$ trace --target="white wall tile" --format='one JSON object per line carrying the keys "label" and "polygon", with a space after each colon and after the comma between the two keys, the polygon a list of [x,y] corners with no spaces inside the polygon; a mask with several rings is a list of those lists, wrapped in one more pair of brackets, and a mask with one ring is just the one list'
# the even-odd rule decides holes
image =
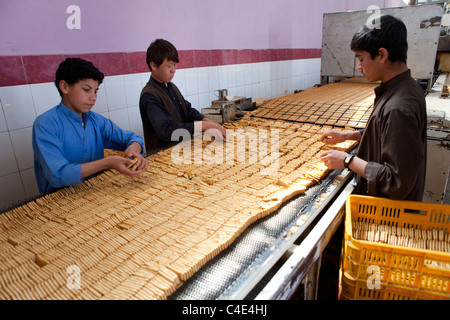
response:
{"label": "white wall tile", "polygon": [[124,79],[122,75],[117,76],[111,76],[105,77],[104,81],[106,92],[106,96],[108,108],[109,111],[126,108],[125,88],[124,83]]}
{"label": "white wall tile", "polygon": [[283,79],[285,77],[287,73],[286,68],[286,61],[279,61],[276,63],[278,67],[278,75],[277,79]]}
{"label": "white wall tile", "polygon": [[142,84],[140,74],[131,74],[129,75],[124,75],[124,82],[126,99],[126,103],[127,107],[138,106],[139,104],[140,93],[141,93],[143,87]]}
{"label": "white wall tile", "polygon": [[294,60],[292,63],[292,70],[293,76],[299,76],[301,73],[301,67],[300,65],[302,60]]}
{"label": "white wall tile", "polygon": [[143,88],[146,85],[150,78],[151,74],[150,72],[146,72],[144,73],[140,73],[141,77],[141,82]]}
{"label": "white wall tile", "polygon": [[315,66],[315,70],[319,70],[320,72],[321,66],[321,58],[318,58],[314,59]]}
{"label": "white wall tile", "polygon": [[232,95],[235,96],[243,97],[246,96],[246,87],[249,87],[245,85],[241,85],[231,89],[233,93]]}
{"label": "white wall tile", "polygon": [[36,181],[34,168],[29,168],[31,169],[27,169],[20,172],[20,175],[22,182],[26,198],[31,198],[36,196],[39,195],[39,192]]}
{"label": "white wall tile", "polygon": [[228,90],[228,95],[233,96],[233,97],[240,96],[239,91],[238,93],[238,88],[236,87],[230,87]]}
{"label": "white wall tile", "polygon": [[270,83],[269,81],[265,81],[264,83],[263,81],[263,86],[262,90],[264,93],[264,98],[269,99],[270,99],[272,94],[271,95]]}
{"label": "white wall tile", "polygon": [[139,109],[138,105],[134,107],[131,107],[127,109],[128,113],[129,123],[129,130],[143,137],[143,127]]}
{"label": "white wall tile", "polygon": [[12,174],[4,176],[0,176],[0,207],[6,208],[18,202],[23,201],[26,197],[22,183],[20,175],[18,172]]}
{"label": "white wall tile", "polygon": [[270,82],[271,88],[271,98],[279,96],[283,94],[281,87],[281,79],[275,79]]}
{"label": "white wall tile", "polygon": [[252,70],[252,64],[243,64],[244,72],[244,83],[245,85],[249,85],[249,84],[253,83]]}
{"label": "white wall tile", "polygon": [[313,77],[311,73],[309,73],[305,76],[306,84],[305,82],[306,88],[310,88],[313,87],[314,83],[313,81]]}
{"label": "white wall tile", "polygon": [[302,90],[301,81],[301,76],[294,76],[293,79],[293,87],[294,91],[297,90]]}
{"label": "white wall tile", "polygon": [[108,111],[108,107],[106,95],[106,89],[104,84],[105,83],[101,84],[97,93],[97,99],[93,108],[92,107],[92,111],[99,113],[109,112]]}
{"label": "white wall tile", "polygon": [[0,133],[8,131],[8,130],[4,113],[3,109],[3,105],[0,96]]}
{"label": "white wall tile", "polygon": [[17,162],[18,167],[20,171],[34,167],[34,153],[32,147],[32,127],[29,128],[19,129],[10,132],[10,135],[12,144]]}
{"label": "white wall tile", "polygon": [[205,93],[210,91],[209,84],[209,68],[205,67],[201,68],[197,68],[197,75],[198,89],[198,93]]}
{"label": "white wall tile", "polygon": [[174,77],[172,81],[178,88],[183,96],[184,97],[187,95],[186,82],[185,70],[183,69],[179,70],[177,70]]}
{"label": "white wall tile", "polygon": [[234,66],[236,79],[236,83],[235,85],[236,87],[243,86],[246,84],[246,64],[238,64]]}
{"label": "white wall tile", "polygon": [[292,79],[291,77],[289,78],[283,78],[282,81],[282,88],[283,94],[293,93],[292,86]]}
{"label": "white wall tile", "polygon": [[259,82],[259,78],[260,68],[261,67],[259,63],[254,63],[250,65],[251,67],[251,71],[250,76],[251,78],[250,83],[253,84],[257,83]]}
{"label": "white wall tile", "polygon": [[228,70],[227,66],[219,66],[218,69],[218,87],[216,90],[222,89],[226,89],[229,87],[228,80]]}
{"label": "white wall tile", "polygon": [[198,99],[199,103],[198,106],[200,111],[202,108],[207,108],[211,106],[210,93],[208,92],[204,92],[206,93],[201,93],[198,95]]}
{"label": "white wall tile", "polygon": [[293,75],[293,65],[292,61],[284,61],[283,66],[283,76],[289,78],[291,78]]}
{"label": "white wall tile", "polygon": [[201,108],[199,106],[199,99],[197,94],[193,94],[195,95],[187,95],[185,98],[185,100],[189,101],[191,103],[192,107],[196,109],[200,112],[201,112]]}
{"label": "white wall tile", "polygon": [[251,97],[254,98],[261,98],[261,96],[259,96],[259,85],[258,83],[254,83],[252,84],[251,85]]}
{"label": "white wall tile", "polygon": [[266,82],[259,82],[258,85],[258,97],[261,98],[267,98],[266,89]]}
{"label": "white wall tile", "polygon": [[228,89],[232,88],[237,86],[237,72],[236,65],[230,65],[226,67],[228,68],[227,69]]}
{"label": "white wall tile", "polygon": [[212,101],[216,100],[218,99],[217,92],[218,91],[210,91],[209,94],[209,101],[211,102],[210,105],[212,105]]}
{"label": "white wall tile", "polygon": [[285,61],[278,61],[276,62],[275,62],[277,73],[276,80],[281,79],[285,77],[286,71],[285,65]]}
{"label": "white wall tile", "polygon": [[260,68],[260,77],[259,81],[266,82],[270,80],[271,76],[271,69],[270,62],[262,62]]}
{"label": "white wall tile", "polygon": [[242,94],[240,94],[241,96],[249,98],[254,98],[253,96],[252,85],[248,84],[250,85],[247,85],[243,86],[243,90],[244,89]]}
{"label": "white wall tile", "polygon": [[54,83],[42,83],[38,84],[31,84],[30,87],[32,96],[34,103],[36,114],[38,116],[43,113],[59,104],[61,101],[61,97]]}
{"label": "white wall tile", "polygon": [[9,130],[13,130],[32,126],[35,118],[36,118],[36,114],[31,93],[30,86],[28,85],[21,85],[19,86],[0,87],[0,96],[7,125]]}
{"label": "white wall tile", "polygon": [[321,77],[320,72],[316,72],[315,74],[314,72],[313,79],[314,85],[322,83],[321,82]]}
{"label": "white wall tile", "polygon": [[187,96],[191,95],[198,94],[199,90],[198,85],[197,73],[197,69],[195,68],[188,68],[190,69],[185,69],[186,87],[186,94]]}
{"label": "white wall tile", "polygon": [[110,119],[122,129],[125,130],[130,130],[130,124],[128,116],[128,110],[129,109],[126,108],[122,109],[114,110],[110,111]]}
{"label": "white wall tile", "polygon": [[276,62],[271,62],[270,65],[270,78],[268,79],[273,80],[278,79],[279,75],[279,70],[278,63]]}
{"label": "white wall tile", "polygon": [[18,171],[18,168],[13,148],[12,146],[9,132],[0,133],[0,148],[1,152],[0,163],[0,176],[7,175]]}
{"label": "white wall tile", "polygon": [[219,71],[218,67],[210,67],[208,68],[209,76],[209,90],[211,91],[215,91],[220,89],[219,82]]}

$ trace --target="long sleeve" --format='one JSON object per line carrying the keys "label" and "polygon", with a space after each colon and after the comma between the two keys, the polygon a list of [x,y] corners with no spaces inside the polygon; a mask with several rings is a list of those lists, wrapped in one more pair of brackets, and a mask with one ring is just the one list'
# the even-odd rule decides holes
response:
{"label": "long sleeve", "polygon": [[362,134],[357,156],[367,162],[365,169],[365,178],[356,176],[357,184],[355,188],[355,193],[365,195],[380,197],[385,197],[397,200],[403,200],[422,201],[425,183],[427,156],[426,105],[423,90],[411,76],[409,69],[375,88],[374,108]]}
{"label": "long sleeve", "polygon": [[69,161],[65,151],[64,140],[60,139],[57,134],[60,131],[56,123],[52,122],[38,121],[33,124],[32,141],[34,152],[34,162],[38,188],[41,193],[47,192],[53,189],[60,188],[66,186],[78,184],[82,182],[81,173],[81,163],[74,163]]}
{"label": "long sleeve", "polygon": [[108,148],[121,151],[125,150],[128,146],[134,142],[140,143],[142,150],[142,154],[144,151],[144,147],[143,138],[133,132],[126,130],[122,129],[109,119],[99,116],[98,119],[99,122],[98,127],[101,128],[102,137],[105,148]]}
{"label": "long sleeve", "polygon": [[130,131],[123,130],[110,120],[96,113],[91,111],[83,115],[84,125],[80,116],[72,111],[61,103],[57,106],[38,117],[33,126],[33,141],[35,174],[39,190],[42,194],[66,186],[79,184],[84,180],[81,176],[81,168],[82,164],[98,160],[104,158],[104,148],[108,148],[123,151],[133,142],[137,142],[141,145],[143,153],[143,138]]}
{"label": "long sleeve", "polygon": [[[174,122],[173,118],[169,113],[162,105],[160,101],[154,96],[152,94],[146,93],[141,97],[142,110],[144,111],[147,118],[150,122],[156,133],[161,140],[167,142],[171,142],[172,133],[178,129],[184,129],[188,130],[191,135],[194,134],[194,122],[184,123],[178,123]],[[188,111],[188,116],[191,112],[193,114],[196,112]]]}
{"label": "long sleeve", "polygon": [[383,119],[383,125],[381,140],[381,158],[379,163],[372,161],[368,162],[365,172],[368,182],[368,195],[377,195],[377,190],[392,199],[404,199],[413,189],[417,183],[420,175],[420,167],[423,162],[426,155],[424,151],[421,133],[418,127],[417,119],[409,114],[394,108]]}
{"label": "long sleeve", "polygon": [[200,121],[201,121],[206,117],[200,113],[197,109],[193,108],[192,107],[191,103],[184,99],[187,111],[188,119],[189,122]]}

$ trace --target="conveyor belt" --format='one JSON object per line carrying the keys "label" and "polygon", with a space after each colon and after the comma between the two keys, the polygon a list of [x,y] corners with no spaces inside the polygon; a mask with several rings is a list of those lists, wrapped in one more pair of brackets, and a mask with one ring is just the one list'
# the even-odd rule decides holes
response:
{"label": "conveyor belt", "polygon": [[[347,170],[334,170],[317,185],[309,189],[305,194],[294,199],[284,205],[275,213],[254,223],[228,248],[208,263],[172,295],[169,299],[190,299],[201,300],[224,299],[238,299],[251,298],[260,290],[257,286],[260,281],[268,281],[275,270],[271,270],[285,253],[299,237],[304,237],[314,225],[329,201],[345,186],[345,181],[339,181],[343,174],[347,174]],[[286,236],[296,224],[298,217],[303,214],[309,217],[303,225],[290,236]],[[322,194],[327,194],[327,198],[323,198]]]}
{"label": "conveyor belt", "polygon": [[248,113],[249,117],[271,120],[280,120],[318,125],[327,125],[344,128],[346,127],[359,128],[364,128],[371,113],[373,108],[374,94],[373,89],[379,84],[369,83],[341,82],[308,89],[299,93],[282,96],[269,100],[257,109]]}
{"label": "conveyor belt", "polygon": [[[44,196],[14,213],[18,221],[5,221],[4,227],[9,233],[2,238],[5,249],[4,262],[15,273],[25,263],[34,282],[22,282],[6,278],[4,297],[43,299],[61,298],[68,299],[166,298],[171,294],[170,299],[244,299],[270,271],[298,238],[305,236],[322,212],[322,205],[332,199],[321,195],[336,192],[341,184],[336,183],[341,172],[333,170],[322,180],[324,169],[315,167],[312,158],[316,154],[307,152],[321,147],[313,136],[319,133],[318,129],[310,130],[310,126],[277,122],[256,121],[255,128],[274,126],[287,134],[281,144],[283,173],[292,173],[292,179],[310,175],[315,184],[303,194],[285,204],[278,210],[235,234],[240,236],[231,244],[211,244],[205,249],[200,245],[209,232],[198,233],[193,232],[199,224],[209,231],[216,227],[208,217],[224,219],[220,206],[213,205],[207,210],[202,209],[220,200],[226,206],[232,203],[231,197],[239,198],[240,193],[230,186],[248,186],[252,171],[238,170],[228,172],[220,167],[218,173],[226,173],[225,178],[218,183],[210,198],[206,196],[212,187],[199,184],[186,173],[167,165],[167,155],[156,156],[146,175],[135,181],[129,181],[109,171],[79,186],[61,190],[61,199],[55,199],[52,195]],[[257,203],[267,200],[259,209],[266,210],[281,196],[282,182],[266,178],[250,182],[254,187],[241,202],[245,205],[250,201]],[[72,264],[80,264],[85,280],[82,290],[70,291],[65,282],[67,261]],[[185,249],[183,240],[171,248],[172,233],[187,240]],[[206,216],[189,224],[195,213],[202,210]],[[239,228],[231,219],[226,237]],[[19,262],[9,256],[19,251],[24,254]],[[37,233],[24,231],[25,226],[33,225]],[[187,253],[193,246],[197,249],[195,257]],[[185,193],[186,188],[196,189],[192,194]],[[24,286],[24,290],[15,290],[15,284]],[[162,222],[169,223],[167,228],[159,227]],[[198,195],[199,185],[206,194]],[[207,173],[200,170],[194,178]],[[201,197],[205,199],[201,204],[195,202]],[[207,239],[225,241],[221,237]],[[174,292],[182,280],[186,282]],[[35,276],[45,274],[43,280]],[[185,203],[178,203],[183,198],[187,199]],[[181,275],[166,267],[165,263]],[[191,203],[197,205],[187,210]],[[228,247],[223,252],[220,246]],[[241,212],[239,207],[233,214]],[[298,217],[309,217],[305,221]],[[217,257],[215,251],[221,249]],[[171,263],[180,260],[178,265]]]}

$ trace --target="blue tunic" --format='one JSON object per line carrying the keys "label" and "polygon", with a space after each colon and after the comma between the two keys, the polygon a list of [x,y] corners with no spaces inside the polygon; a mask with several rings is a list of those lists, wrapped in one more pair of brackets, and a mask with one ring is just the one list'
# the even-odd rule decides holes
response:
{"label": "blue tunic", "polygon": [[110,120],[92,111],[83,114],[84,125],[80,116],[61,103],[37,117],[34,123],[32,141],[34,153],[34,167],[38,188],[41,193],[49,192],[62,187],[81,183],[85,179],[81,179],[81,164],[104,158],[104,148],[124,151],[132,142],[138,142],[144,151],[143,138],[130,131],[123,130]]}

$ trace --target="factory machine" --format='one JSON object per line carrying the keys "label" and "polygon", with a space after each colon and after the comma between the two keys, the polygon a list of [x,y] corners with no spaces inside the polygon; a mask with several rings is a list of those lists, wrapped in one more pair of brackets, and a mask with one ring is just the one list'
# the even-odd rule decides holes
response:
{"label": "factory machine", "polygon": [[228,121],[235,121],[239,119],[247,112],[255,108],[255,103],[252,102],[252,98],[230,96],[227,89],[222,89],[217,91],[219,92],[218,99],[212,101],[211,107],[202,109],[202,114],[207,118],[217,123],[222,124]]}
{"label": "factory machine", "polygon": [[[318,184],[307,190],[306,194],[289,201],[276,212],[254,223],[228,248],[208,263],[169,298],[174,299],[288,299],[293,297],[303,299],[316,299],[318,295],[318,283],[323,252],[344,218],[344,209],[347,196],[353,192],[355,180],[352,173],[346,170],[337,170],[332,172]],[[384,9],[377,11],[367,11],[324,14],[321,75],[322,85],[348,78],[363,77],[357,69],[357,61],[349,48],[349,44],[355,31],[367,21],[371,14],[380,13],[391,14],[401,18],[407,26],[410,47],[408,61],[413,77],[424,84],[424,93],[430,91],[436,79],[434,67],[442,13],[442,7],[438,5]],[[219,99],[203,112],[220,123],[232,119],[229,115],[238,110],[236,101],[228,101]],[[438,200],[444,203],[448,197],[448,185],[444,191],[442,184],[448,184],[448,169],[439,178],[439,185],[443,191]],[[310,217],[304,224],[286,237],[300,214],[305,214]],[[449,148],[440,148],[446,152],[444,158],[439,155],[434,159],[449,159]],[[443,127],[444,137],[439,132],[439,143],[448,138]],[[436,179],[426,183],[428,188],[436,187]],[[433,168],[434,163],[429,161],[429,168]],[[440,130],[435,126],[432,131]]]}

